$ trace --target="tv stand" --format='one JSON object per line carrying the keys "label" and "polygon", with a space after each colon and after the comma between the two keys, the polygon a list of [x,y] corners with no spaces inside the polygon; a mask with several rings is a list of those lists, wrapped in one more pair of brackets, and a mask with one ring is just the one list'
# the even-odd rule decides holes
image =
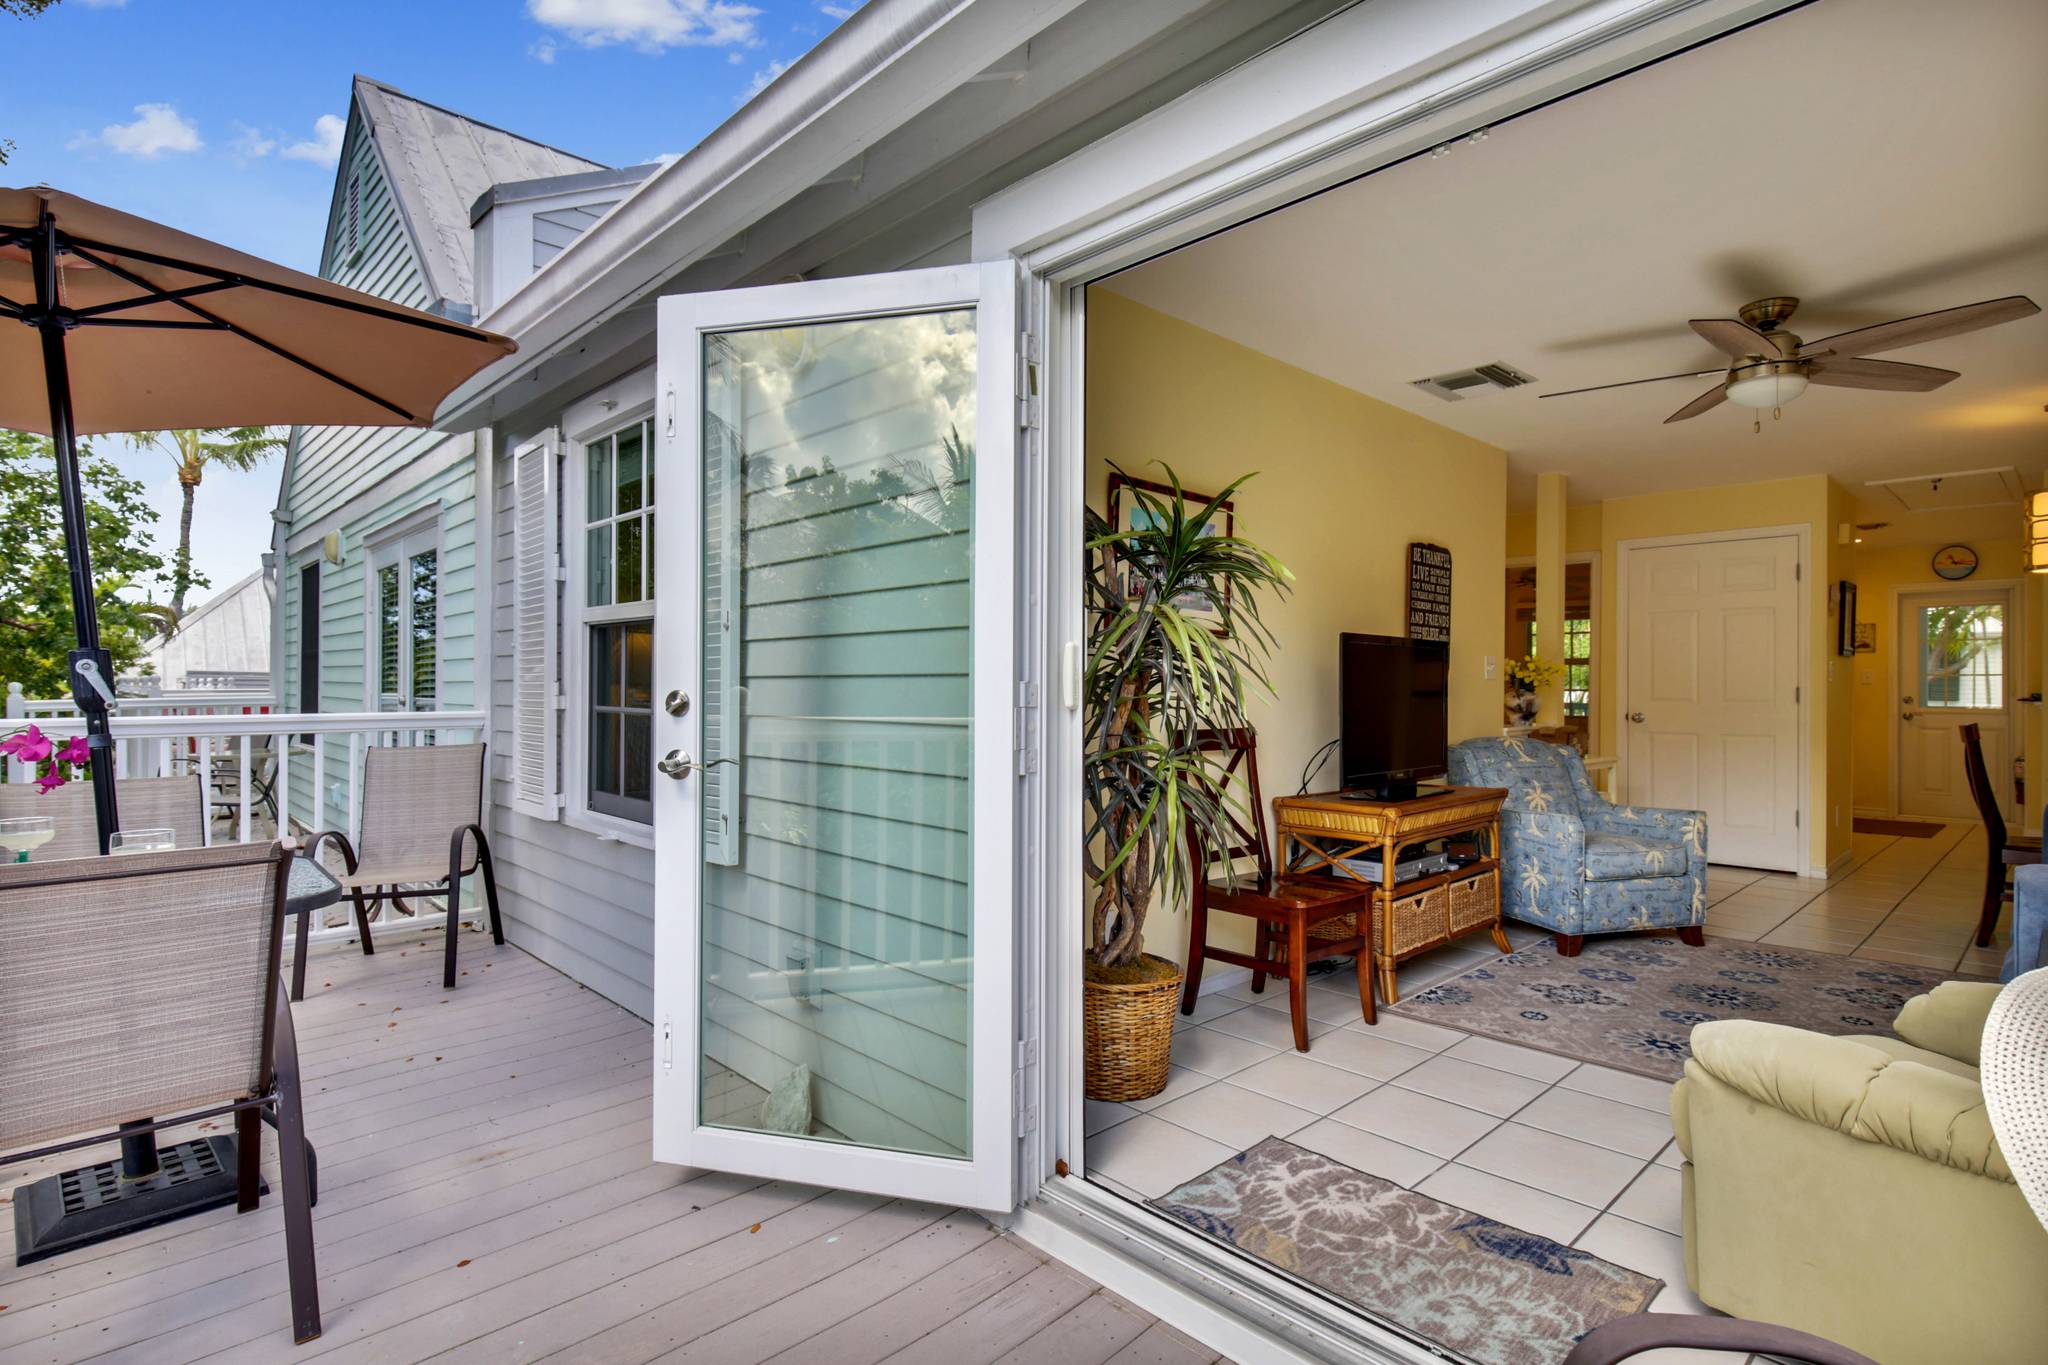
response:
{"label": "tv stand", "polygon": [[1415,778],[1389,780],[1379,785],[1349,789],[1339,793],[1343,799],[1355,801],[1390,802],[1403,802],[1417,800],[1419,793],[1419,783]]}
{"label": "tv stand", "polygon": [[[1453,939],[1485,930],[1502,953],[1510,950],[1501,922],[1499,810],[1509,793],[1506,789],[1437,786],[1409,800],[1386,800],[1358,790],[1280,798],[1273,802],[1276,829],[1290,876],[1351,876],[1344,862],[1364,858],[1381,863],[1384,880],[1370,885],[1370,941],[1380,999],[1390,1005],[1398,1000],[1395,972],[1399,962]],[[1457,835],[1476,835],[1485,853],[1449,870],[1396,882],[1399,849],[1405,845]]]}

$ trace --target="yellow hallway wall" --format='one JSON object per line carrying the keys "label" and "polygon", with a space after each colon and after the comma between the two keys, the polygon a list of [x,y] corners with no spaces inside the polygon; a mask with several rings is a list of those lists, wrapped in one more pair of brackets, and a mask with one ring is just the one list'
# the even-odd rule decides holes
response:
{"label": "yellow hallway wall", "polygon": [[[1483,675],[1485,656],[1498,654],[1504,628],[1506,469],[1504,452],[1096,287],[1088,292],[1085,435],[1091,504],[1102,509],[1111,461],[1132,476],[1162,481],[1161,462],[1172,464],[1186,486],[1211,495],[1243,472],[1258,473],[1236,497],[1237,532],[1278,556],[1297,575],[1293,596],[1263,608],[1278,645],[1268,668],[1275,696],[1251,704],[1266,797],[1292,793],[1312,752],[1337,734],[1337,638],[1344,631],[1406,635],[1406,547],[1411,540],[1445,545],[1454,556],[1449,740],[1498,732],[1503,720],[1501,685]],[[1147,919],[1146,948],[1177,961],[1185,959],[1185,907],[1160,902]],[[1235,917],[1220,917],[1209,929],[1212,945],[1249,950],[1251,926]],[[1334,757],[1314,785],[1323,790],[1336,784]]]}

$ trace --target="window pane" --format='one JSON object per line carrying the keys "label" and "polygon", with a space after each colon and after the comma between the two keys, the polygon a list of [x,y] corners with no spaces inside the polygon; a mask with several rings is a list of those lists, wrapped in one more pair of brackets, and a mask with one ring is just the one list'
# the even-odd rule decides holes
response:
{"label": "window pane", "polygon": [[[644,581],[643,599],[651,601],[655,594],[656,575],[654,558],[655,550],[655,521],[653,512],[649,510],[644,519],[644,535],[645,541],[643,553],[644,563],[643,577]],[[652,466],[650,461],[649,476],[651,480]]]}
{"label": "window pane", "polygon": [[654,488],[655,468],[652,440],[652,421],[640,424],[644,452],[648,452],[644,461],[644,506],[650,509],[655,506],[655,492]]}
{"label": "window pane", "polygon": [[[702,650],[720,669],[703,700],[704,761],[738,760],[702,774],[701,797],[733,831],[735,853],[703,865],[700,958],[705,1122],[957,1158],[970,1151],[973,931],[970,661],[972,446],[947,444],[975,429],[975,319],[971,310],[721,334],[705,344],[705,525],[683,529],[707,545]],[[732,1089],[778,1097],[772,1106],[731,1104]]]}
{"label": "window pane", "polygon": [[590,790],[593,797],[609,794],[616,796],[620,794],[619,757],[619,729],[621,717],[617,712],[599,711],[592,717]]}
{"label": "window pane", "polygon": [[612,440],[608,437],[586,446],[587,488],[585,522],[593,522],[612,516]]}
{"label": "window pane", "polygon": [[616,708],[621,705],[622,693],[616,633],[611,627],[599,626],[592,628],[591,696],[594,705]]}
{"label": "window pane", "polygon": [[624,675],[623,706],[650,712],[653,704],[652,687],[653,632],[650,626],[629,626],[623,628]]}
{"label": "window pane", "polygon": [[592,527],[587,532],[587,585],[586,600],[590,606],[612,605],[612,545],[613,529],[610,523]]}
{"label": "window pane", "polygon": [[642,460],[643,448],[641,428],[637,426],[617,434],[615,439],[617,476],[617,511],[621,514],[637,510],[642,506]]}
{"label": "window pane", "polygon": [[623,796],[630,800],[651,801],[651,715],[628,713],[623,718],[623,756],[620,776]]}
{"label": "window pane", "polygon": [[1920,659],[1922,703],[1928,707],[1995,709],[2004,707],[2004,609],[2000,604],[1982,603],[1921,608]]}
{"label": "window pane", "polygon": [[413,555],[409,562],[410,592],[410,622],[412,661],[411,697],[415,708],[432,706],[437,693],[438,554],[432,550]]}
{"label": "window pane", "polygon": [[395,696],[399,688],[400,612],[398,567],[393,564],[381,567],[377,572],[378,594],[378,689],[381,696]]}
{"label": "window pane", "polygon": [[616,522],[617,566],[616,601],[620,604],[641,601],[642,522],[637,516]]}

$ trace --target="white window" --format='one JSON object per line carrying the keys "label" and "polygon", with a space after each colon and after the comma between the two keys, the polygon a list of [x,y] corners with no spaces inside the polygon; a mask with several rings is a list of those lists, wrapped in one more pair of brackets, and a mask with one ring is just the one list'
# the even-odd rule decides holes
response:
{"label": "white window", "polygon": [[409,521],[371,542],[367,590],[368,644],[366,703],[369,709],[381,711],[430,711],[436,709],[439,696],[439,607],[440,551],[438,522],[431,517]]}
{"label": "white window", "polygon": [[645,828],[652,820],[655,501],[651,419],[638,416],[576,441],[563,483],[570,494],[563,542],[572,570],[563,658],[569,677],[565,784],[578,814]]}

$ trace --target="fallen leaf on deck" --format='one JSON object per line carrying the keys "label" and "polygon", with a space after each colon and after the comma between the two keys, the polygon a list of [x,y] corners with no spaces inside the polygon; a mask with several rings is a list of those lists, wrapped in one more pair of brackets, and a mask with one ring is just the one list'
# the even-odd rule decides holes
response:
{"label": "fallen leaf on deck", "polygon": [[457,1263],[455,1268],[463,1268],[469,1265],[471,1262],[469,1258],[464,1258]]}
{"label": "fallen leaf on deck", "polygon": [[761,1230],[762,1224],[757,1222],[751,1226],[749,1230],[750,1234],[758,1233]]}

